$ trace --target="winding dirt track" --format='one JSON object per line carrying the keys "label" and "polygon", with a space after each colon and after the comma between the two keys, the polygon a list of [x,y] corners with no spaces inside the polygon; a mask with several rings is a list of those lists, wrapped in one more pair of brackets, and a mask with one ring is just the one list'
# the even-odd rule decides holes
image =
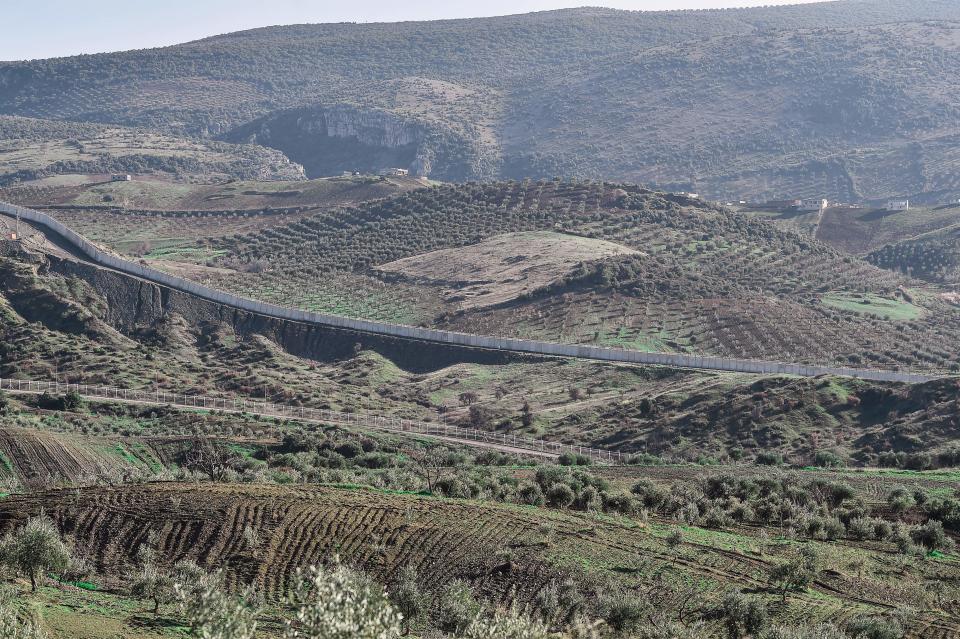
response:
{"label": "winding dirt track", "polygon": [[[103,393],[83,393],[83,386],[78,386],[78,393],[86,399],[137,405],[172,406],[193,411],[206,412],[216,411],[234,414],[251,414],[269,417],[285,416],[295,420],[310,423],[345,425],[353,429],[386,432],[414,437],[420,437],[478,448],[489,449],[511,454],[549,459],[556,459],[560,453],[542,449],[552,445],[571,452],[579,450],[591,455],[602,451],[581,447],[540,442],[526,446],[521,442],[516,445],[476,439],[483,436],[492,437],[497,435],[474,429],[461,429],[432,424],[424,424],[425,428],[443,430],[445,434],[428,430],[406,430],[391,426],[392,422],[378,416],[350,413],[350,419],[341,420],[337,417],[340,413],[328,412],[329,418],[317,419],[281,410],[257,409],[264,404],[246,403],[243,408],[231,408],[216,404],[209,408],[202,406],[194,397],[192,402],[173,400],[157,401],[145,398],[128,399],[112,397],[106,398]],[[20,390],[5,384],[0,379],[0,390],[11,394],[38,395],[40,390]],[[67,391],[69,385],[60,385]],[[608,455],[617,455],[603,451]],[[464,435],[457,436],[458,431]]]}

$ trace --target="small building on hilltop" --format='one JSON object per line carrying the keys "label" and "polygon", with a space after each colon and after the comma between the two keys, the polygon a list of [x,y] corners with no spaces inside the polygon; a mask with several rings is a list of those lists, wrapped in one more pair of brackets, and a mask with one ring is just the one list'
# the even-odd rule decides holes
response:
{"label": "small building on hilltop", "polygon": [[828,208],[829,203],[827,199],[817,198],[806,199],[796,200],[795,205],[796,208],[801,211],[808,211],[821,212]]}
{"label": "small building on hilltop", "polygon": [[909,200],[889,200],[886,205],[885,210],[890,211],[905,211],[909,210],[910,206]]}
{"label": "small building on hilltop", "polygon": [[126,181],[132,181],[132,175],[128,174],[115,174],[111,176],[111,181],[115,182]]}
{"label": "small building on hilltop", "polygon": [[380,176],[396,176],[394,177],[406,176],[410,173],[408,169],[396,168],[392,167],[382,169],[379,173]]}

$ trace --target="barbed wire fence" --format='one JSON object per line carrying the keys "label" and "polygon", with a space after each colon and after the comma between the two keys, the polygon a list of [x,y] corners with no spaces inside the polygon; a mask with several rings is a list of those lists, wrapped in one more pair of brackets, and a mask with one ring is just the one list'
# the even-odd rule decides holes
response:
{"label": "barbed wire fence", "polygon": [[441,423],[362,413],[352,413],[254,400],[238,397],[229,398],[166,392],[162,390],[141,390],[73,383],[0,378],[0,390],[24,394],[61,394],[76,393],[82,398],[166,406],[207,411],[217,411],[329,424],[394,433],[446,438],[468,445],[484,444],[539,455],[558,456],[565,453],[584,456],[594,461],[615,464],[623,463],[626,455],[621,452],[594,448]]}

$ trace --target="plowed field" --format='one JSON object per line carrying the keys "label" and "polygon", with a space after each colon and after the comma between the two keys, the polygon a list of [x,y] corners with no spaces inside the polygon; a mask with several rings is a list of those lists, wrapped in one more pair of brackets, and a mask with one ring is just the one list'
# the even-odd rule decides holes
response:
{"label": "plowed field", "polygon": [[[255,581],[272,600],[280,597],[293,570],[337,555],[388,583],[403,565],[414,565],[427,586],[439,586],[457,577],[469,581],[477,592],[493,602],[530,607],[537,592],[554,580],[571,574],[586,587],[616,581],[637,592],[666,592],[669,606],[671,587],[693,583],[705,591],[697,600],[708,606],[730,586],[765,593],[767,568],[789,550],[790,542],[760,543],[750,531],[720,532],[688,527],[681,552],[671,552],[662,539],[671,528],[656,521],[644,526],[626,519],[526,507],[339,488],[161,483],[135,486],[45,492],[0,499],[0,532],[8,530],[42,508],[52,516],[81,552],[87,552],[108,587],[152,532],[158,536],[160,552],[170,562],[189,557],[208,567],[224,567],[231,585]],[[875,545],[821,544],[832,565],[807,593],[791,595],[785,604],[776,604],[775,615],[782,620],[843,620],[857,614],[891,611],[889,601],[916,602],[902,608],[913,637],[959,637],[960,617],[924,606],[921,593],[930,581],[956,579],[956,563],[949,558],[931,559],[912,569],[909,578],[897,578],[894,553]],[[859,577],[848,566],[856,557],[865,557],[869,576]],[[513,553],[509,562],[498,550]]]}

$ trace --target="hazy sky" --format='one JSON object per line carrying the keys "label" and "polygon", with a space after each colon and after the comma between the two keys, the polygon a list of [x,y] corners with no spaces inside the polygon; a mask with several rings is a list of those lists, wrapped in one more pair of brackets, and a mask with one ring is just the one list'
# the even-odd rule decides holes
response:
{"label": "hazy sky", "polygon": [[811,0],[485,0],[364,0],[357,1],[303,0],[0,0],[0,60],[18,60],[161,46],[259,26],[299,23],[420,20],[501,15],[576,6],[604,6],[636,10],[686,9],[798,3]]}

